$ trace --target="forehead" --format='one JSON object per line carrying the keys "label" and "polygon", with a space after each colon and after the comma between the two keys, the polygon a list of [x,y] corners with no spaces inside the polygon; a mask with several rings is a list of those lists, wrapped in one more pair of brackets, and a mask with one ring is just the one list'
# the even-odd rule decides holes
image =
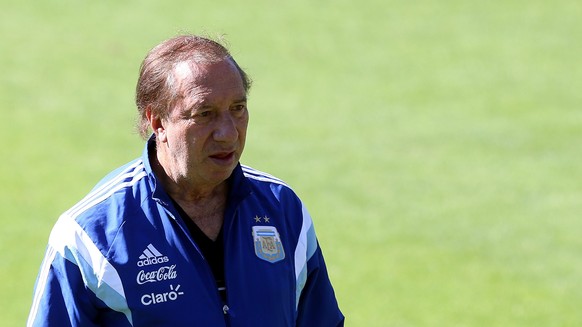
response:
{"label": "forehead", "polygon": [[176,83],[178,96],[183,99],[194,98],[198,101],[205,101],[214,98],[244,97],[246,93],[240,73],[235,65],[231,60],[226,59],[216,62],[204,62],[182,61],[175,65],[173,75],[174,79]]}

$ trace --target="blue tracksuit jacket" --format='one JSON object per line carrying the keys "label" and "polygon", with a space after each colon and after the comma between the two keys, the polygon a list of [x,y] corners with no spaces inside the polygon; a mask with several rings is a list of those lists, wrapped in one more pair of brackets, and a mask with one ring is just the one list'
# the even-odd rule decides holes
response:
{"label": "blue tracksuit jacket", "polygon": [[338,307],[315,234],[310,216],[300,200],[288,186],[279,179],[245,166],[237,166],[231,177],[231,188],[223,226],[227,301],[223,304],[211,270],[167,194],[157,182],[148,160],[148,144],[143,156],[108,175],[81,201],[62,215],[54,226],[36,284],[28,326],[327,326],[343,326],[344,318]]}

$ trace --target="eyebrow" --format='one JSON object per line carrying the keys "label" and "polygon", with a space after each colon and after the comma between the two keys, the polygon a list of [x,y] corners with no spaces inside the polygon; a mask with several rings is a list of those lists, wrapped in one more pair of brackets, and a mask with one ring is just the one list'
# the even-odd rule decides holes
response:
{"label": "eyebrow", "polygon": [[234,103],[247,102],[248,99],[246,95],[244,96],[239,99],[234,101]]}
{"label": "eyebrow", "polygon": [[[211,105],[206,101],[197,101],[192,104],[188,106],[189,110],[196,109],[200,109],[210,108],[214,107]],[[245,95],[240,98],[233,101],[233,103],[246,103],[248,100],[247,96]]]}

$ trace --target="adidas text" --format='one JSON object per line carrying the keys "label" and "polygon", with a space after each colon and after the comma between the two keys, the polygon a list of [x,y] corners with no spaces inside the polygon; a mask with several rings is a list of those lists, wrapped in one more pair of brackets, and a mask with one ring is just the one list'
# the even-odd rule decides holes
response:
{"label": "adidas text", "polygon": [[154,257],[148,258],[141,260],[138,261],[137,264],[140,267],[159,264],[166,263],[170,260],[169,259],[167,256],[162,256],[164,257]]}

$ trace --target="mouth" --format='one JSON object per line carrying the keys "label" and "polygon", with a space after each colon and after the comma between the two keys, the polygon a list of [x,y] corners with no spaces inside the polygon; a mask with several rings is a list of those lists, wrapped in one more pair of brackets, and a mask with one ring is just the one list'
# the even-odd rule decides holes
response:
{"label": "mouth", "polygon": [[229,165],[233,163],[236,157],[234,151],[230,151],[232,152],[220,152],[209,156],[214,162],[220,165]]}

